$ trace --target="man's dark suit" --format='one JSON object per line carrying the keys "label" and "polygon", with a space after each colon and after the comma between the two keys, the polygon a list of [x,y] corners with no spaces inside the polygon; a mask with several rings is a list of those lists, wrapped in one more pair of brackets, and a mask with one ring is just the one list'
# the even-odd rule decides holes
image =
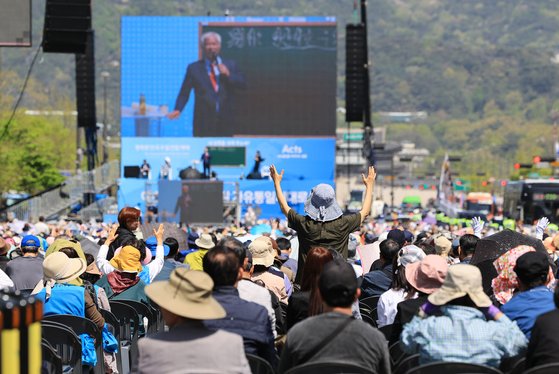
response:
{"label": "man's dark suit", "polygon": [[244,87],[245,83],[244,77],[239,71],[235,63],[230,60],[222,60],[222,62],[229,70],[230,74],[229,78],[220,73],[218,80],[219,89],[217,93],[213,87],[209,75],[206,60],[200,60],[189,65],[178,96],[175,105],[175,110],[182,111],[188,100],[190,95],[190,91],[194,88],[195,101],[193,127],[193,136],[199,137],[208,136],[224,136],[233,135],[236,128],[235,117],[235,107],[234,98],[236,89]]}

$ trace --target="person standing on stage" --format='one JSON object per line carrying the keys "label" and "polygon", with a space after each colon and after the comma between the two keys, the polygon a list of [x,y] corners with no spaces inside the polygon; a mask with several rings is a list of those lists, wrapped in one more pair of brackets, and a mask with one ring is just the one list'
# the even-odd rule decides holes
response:
{"label": "person standing on stage", "polygon": [[204,147],[204,152],[201,157],[201,160],[203,164],[203,172],[204,178],[205,178],[209,179],[211,174],[210,167],[211,169],[211,155],[209,151],[208,147]]}
{"label": "person standing on stage", "polygon": [[193,136],[223,136],[232,135],[235,128],[235,121],[234,114],[235,108],[234,99],[236,90],[245,87],[245,80],[243,74],[239,71],[235,62],[231,60],[223,59],[220,54],[221,50],[221,36],[214,32],[206,32],[201,37],[201,45],[203,50],[204,58],[189,65],[173,110],[166,116],[172,120],[178,118],[188,101],[192,89],[194,90],[195,100],[193,128]]}

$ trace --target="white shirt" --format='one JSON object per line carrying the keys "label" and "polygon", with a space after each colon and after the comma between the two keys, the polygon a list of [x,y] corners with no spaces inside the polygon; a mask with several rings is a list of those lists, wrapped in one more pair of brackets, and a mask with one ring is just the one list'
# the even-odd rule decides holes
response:
{"label": "white shirt", "polygon": [[[149,273],[150,281],[151,283],[162,269],[164,264],[164,248],[161,244],[156,247],[156,254],[155,258],[148,264],[144,266],[148,268]],[[104,244],[100,248],[97,256],[96,263],[100,271],[105,275],[115,271],[115,269],[106,258],[109,248],[108,246]],[[147,247],[146,250],[150,250]]]}
{"label": "white shirt", "polygon": [[275,312],[272,306],[271,299],[270,291],[267,289],[249,280],[241,279],[238,283],[237,287],[239,294],[240,298],[249,301],[256,303],[263,306],[267,309],[274,337],[275,339],[277,335],[276,328],[276,319]]}
{"label": "white shirt", "polygon": [[[397,313],[397,304],[404,300],[406,296],[406,292],[402,289],[396,290],[391,288],[380,296],[377,306],[377,311],[378,319],[377,323],[379,328],[384,326],[393,324],[395,317]],[[418,294],[416,294],[411,298],[416,298]]]}

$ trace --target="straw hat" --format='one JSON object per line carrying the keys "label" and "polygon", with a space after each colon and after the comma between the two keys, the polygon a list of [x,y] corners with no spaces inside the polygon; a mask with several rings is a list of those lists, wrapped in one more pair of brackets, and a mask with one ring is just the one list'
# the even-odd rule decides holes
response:
{"label": "straw hat", "polygon": [[213,242],[211,235],[207,234],[202,234],[199,238],[195,240],[195,244],[201,249],[210,249],[214,247],[215,245]]}
{"label": "straw hat", "polygon": [[173,270],[168,281],[159,281],[146,286],[145,291],[148,297],[163,308],[178,316],[199,320],[224,318],[226,313],[222,306],[212,297],[212,292],[214,284],[209,275],[204,272],[182,268],[178,268]]}
{"label": "straw hat", "polygon": [[131,273],[139,273],[142,269],[140,258],[141,255],[139,250],[132,246],[125,246],[110,260],[110,264],[117,270],[122,272]]}
{"label": "straw hat", "polygon": [[438,306],[444,305],[455,299],[468,295],[477,307],[488,307],[493,304],[483,290],[482,283],[482,276],[480,270],[475,266],[467,264],[452,265],[448,271],[444,282],[440,289],[436,291],[428,297],[429,302]]}

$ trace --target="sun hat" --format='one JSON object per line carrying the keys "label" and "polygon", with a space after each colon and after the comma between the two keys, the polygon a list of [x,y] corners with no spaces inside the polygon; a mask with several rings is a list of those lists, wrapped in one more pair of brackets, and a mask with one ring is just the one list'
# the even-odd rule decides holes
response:
{"label": "sun hat", "polygon": [[446,260],[440,256],[436,255],[427,255],[419,262],[415,262],[407,265],[405,269],[405,275],[406,279],[410,285],[419,291],[428,294],[432,293],[439,288],[440,288],[446,276],[448,269],[448,265]]}
{"label": "sun hat", "polygon": [[195,244],[201,249],[210,249],[214,247],[215,245],[210,234],[202,234],[199,238],[195,240]]}
{"label": "sun hat", "polygon": [[336,201],[334,188],[327,184],[319,184],[312,189],[306,202],[304,209],[306,214],[315,221],[325,222],[334,220],[342,216],[342,211]]}
{"label": "sun hat", "polygon": [[85,272],[86,273],[93,275],[97,275],[101,276],[103,275],[94,261],[91,264],[87,265]]}
{"label": "sun hat", "polygon": [[124,246],[110,261],[110,263],[116,270],[127,273],[139,273],[142,269],[140,258],[140,251],[136,248],[132,246]]}
{"label": "sun hat", "polygon": [[402,248],[398,253],[397,262],[398,266],[406,266],[409,264],[420,261],[426,256],[425,252],[420,248],[414,245],[407,245]]}
{"label": "sun hat", "polygon": [[322,299],[330,306],[347,306],[351,304],[355,296],[356,291],[358,287],[358,281],[352,266],[346,262],[341,260],[334,260],[325,264],[319,278],[319,288]]}
{"label": "sun hat", "polygon": [[[150,251],[153,257],[157,256],[156,255],[157,240],[155,236],[149,236],[145,241],[146,246]],[[168,256],[169,252],[170,252],[170,248],[167,244],[163,244],[164,250],[164,256]]]}
{"label": "sun hat", "polygon": [[252,254],[253,258],[253,265],[262,265],[266,267],[271,266],[274,262],[273,246],[270,240],[260,239],[264,237],[259,237],[250,243],[249,248]]}
{"label": "sun hat", "polygon": [[39,281],[40,285],[37,285],[33,293],[36,293],[35,290],[40,291],[44,287],[46,291],[47,297],[50,297],[52,287],[57,283],[64,284],[68,283],[77,278],[83,273],[84,273],[87,267],[86,261],[81,258],[69,258],[64,252],[55,252],[45,258],[43,262],[43,281]]}
{"label": "sun hat", "polygon": [[446,258],[451,251],[452,247],[452,242],[444,236],[440,235],[441,236],[436,237],[434,242],[435,246],[436,253]]}
{"label": "sun hat", "polygon": [[199,271],[182,268],[177,268],[171,272],[169,281],[159,281],[146,286],[145,291],[146,295],[156,303],[172,313],[182,317],[200,320],[225,318],[226,313],[222,306],[215,300],[212,294],[214,283],[209,275],[203,271]]}
{"label": "sun hat", "polygon": [[85,255],[82,248],[80,243],[78,241],[66,239],[55,239],[49,246],[45,254],[45,258],[59,251],[63,248],[68,248],[66,247],[72,248],[75,250],[79,257],[85,260]]}
{"label": "sun hat", "polygon": [[482,282],[482,276],[480,270],[475,266],[467,264],[459,264],[450,267],[442,286],[428,297],[428,301],[434,305],[441,306],[455,299],[468,295],[474,304],[478,307],[488,307],[492,305],[490,298],[483,292]]}

